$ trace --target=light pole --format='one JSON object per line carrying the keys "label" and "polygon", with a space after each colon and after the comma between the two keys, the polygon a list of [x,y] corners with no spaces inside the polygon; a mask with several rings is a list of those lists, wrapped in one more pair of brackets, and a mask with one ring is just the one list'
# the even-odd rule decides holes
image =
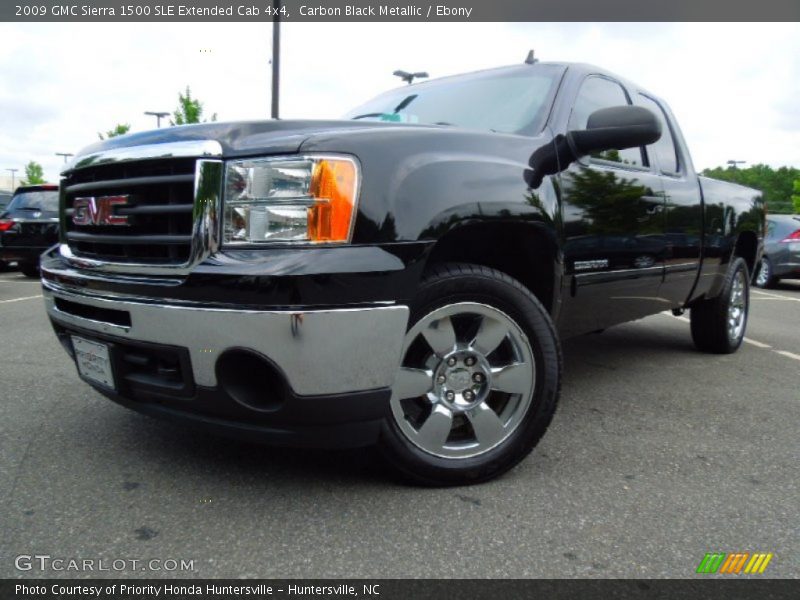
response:
{"label": "light pole", "polygon": [[274,120],[279,118],[279,96],[280,74],[280,20],[281,0],[273,0],[273,8],[274,10],[272,34],[272,70],[271,93],[271,116]]}
{"label": "light pole", "polygon": [[428,78],[429,76],[427,72],[416,72],[412,73],[401,70],[397,70],[393,72],[393,75],[399,77],[410,85],[415,78]]}
{"label": "light pole", "polygon": [[7,168],[6,170],[11,172],[11,191],[13,192],[15,188],[15,176],[14,174],[20,169],[14,168]]}
{"label": "light pole", "polygon": [[149,116],[153,116],[156,117],[157,121],[157,128],[160,128],[160,125],[161,119],[169,115],[171,113],[167,112],[145,111],[144,114]]}
{"label": "light pole", "polygon": [[66,153],[56,152],[55,155],[62,156],[64,159],[64,163],[66,164],[68,157],[74,156],[74,154],[72,153]]}
{"label": "light pole", "polygon": [[727,163],[729,165],[734,169],[738,169],[737,165],[740,164],[744,164],[748,161],[738,160],[728,160]]}

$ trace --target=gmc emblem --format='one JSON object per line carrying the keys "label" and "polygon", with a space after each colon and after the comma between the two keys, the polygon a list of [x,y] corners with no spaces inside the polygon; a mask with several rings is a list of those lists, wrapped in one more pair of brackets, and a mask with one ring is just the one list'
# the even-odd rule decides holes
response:
{"label": "gmc emblem", "polygon": [[119,195],[117,196],[87,197],[79,197],[74,200],[72,220],[74,224],[80,226],[93,225],[102,226],[100,225],[124,226],[129,224],[127,215],[122,215],[114,214],[113,206],[123,206],[128,204],[128,195]]}

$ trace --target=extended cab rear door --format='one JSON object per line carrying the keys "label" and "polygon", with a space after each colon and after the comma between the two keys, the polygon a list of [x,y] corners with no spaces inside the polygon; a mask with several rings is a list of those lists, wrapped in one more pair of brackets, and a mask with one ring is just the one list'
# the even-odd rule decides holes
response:
{"label": "extended cab rear door", "polygon": [[671,306],[678,306],[687,300],[695,283],[700,267],[702,244],[703,210],[701,189],[679,129],[669,110],[663,102],[643,92],[633,94],[634,103],[647,108],[657,116],[662,124],[662,135],[659,141],[647,147],[649,158],[661,180],[665,196],[665,234],[667,245],[664,281],[659,292],[659,296],[669,301]]}
{"label": "extended cab rear door", "polygon": [[[666,204],[660,176],[650,162],[646,148],[633,148],[620,151],[612,150],[579,159],[561,173],[565,286],[560,321],[568,334],[602,328],[664,310],[670,306],[659,296],[668,248],[665,233],[664,209]],[[584,129],[589,115],[600,108],[632,104],[631,94],[622,83],[604,74],[593,74],[585,77],[572,93],[571,108],[566,130]]]}

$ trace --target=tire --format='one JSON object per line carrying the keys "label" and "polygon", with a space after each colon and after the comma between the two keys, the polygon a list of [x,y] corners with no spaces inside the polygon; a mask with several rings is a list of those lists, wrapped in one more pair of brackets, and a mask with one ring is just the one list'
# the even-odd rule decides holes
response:
{"label": "tire", "polygon": [[749,310],[749,281],[747,265],[741,257],[735,257],[730,264],[720,293],[717,297],[705,300],[692,307],[690,317],[692,338],[697,349],[705,352],[727,354],[735,352],[740,346],[744,338]]}
{"label": "tire", "polygon": [[474,484],[492,479],[512,468],[530,453],[551,422],[560,392],[562,366],[560,346],[551,319],[539,301],[517,281],[494,269],[470,264],[442,264],[427,273],[410,307],[409,326],[404,341],[402,362],[392,390],[390,414],[383,426],[380,443],[381,452],[403,477],[418,484],[436,486]]}
{"label": "tire", "polygon": [[37,264],[29,263],[20,263],[19,268],[20,272],[25,276],[29,278],[39,278],[39,269]]}
{"label": "tire", "polygon": [[764,255],[761,260],[757,269],[756,276],[753,283],[758,287],[763,288],[771,288],[775,286],[777,282],[777,277],[775,279],[773,267],[769,258]]}

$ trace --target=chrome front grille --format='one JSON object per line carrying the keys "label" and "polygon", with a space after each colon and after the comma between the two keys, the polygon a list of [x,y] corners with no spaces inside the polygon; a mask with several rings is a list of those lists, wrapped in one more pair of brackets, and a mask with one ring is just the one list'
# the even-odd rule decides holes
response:
{"label": "chrome front grille", "polygon": [[[62,176],[61,255],[78,267],[103,271],[136,274],[173,274],[187,269],[217,248],[217,216],[219,208],[223,169],[221,160],[210,160],[205,157],[222,155],[219,144],[208,140],[115,149],[80,157]],[[93,216],[86,217],[89,205]],[[111,207],[108,200],[115,199]]]}
{"label": "chrome front grille", "polygon": [[[65,216],[65,240],[75,256],[122,263],[184,264],[189,260],[191,253],[193,222],[195,159],[172,159],[164,161],[152,161],[95,166],[68,174],[63,180]],[[100,198],[110,196],[123,196],[127,202],[124,206],[114,207],[114,215],[127,217],[127,225],[76,225],[73,221],[75,199],[80,198]]]}

